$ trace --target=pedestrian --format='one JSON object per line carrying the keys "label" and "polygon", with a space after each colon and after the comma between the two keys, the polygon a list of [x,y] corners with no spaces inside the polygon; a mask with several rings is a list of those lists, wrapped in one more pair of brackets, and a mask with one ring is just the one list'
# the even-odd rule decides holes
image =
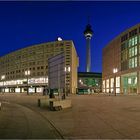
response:
{"label": "pedestrian", "polygon": [[45,87],[43,90],[43,97],[45,94]]}
{"label": "pedestrian", "polygon": [[109,97],[111,93],[111,92],[109,89]]}
{"label": "pedestrian", "polygon": [[0,111],[2,108],[2,103],[0,101]]}
{"label": "pedestrian", "polygon": [[49,95],[49,89],[47,87],[46,91],[46,95]]}
{"label": "pedestrian", "polygon": [[90,96],[90,89],[88,89],[88,93]]}

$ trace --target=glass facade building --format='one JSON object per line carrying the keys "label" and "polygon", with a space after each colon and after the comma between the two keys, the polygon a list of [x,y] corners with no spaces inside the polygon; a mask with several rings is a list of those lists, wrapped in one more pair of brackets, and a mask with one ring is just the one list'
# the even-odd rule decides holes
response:
{"label": "glass facade building", "polygon": [[97,93],[101,92],[102,88],[102,73],[85,72],[78,72],[78,94],[84,94]]}
{"label": "glass facade building", "polygon": [[[140,92],[140,24],[138,24],[128,29],[122,33],[110,42],[103,50],[103,88],[103,92],[110,93],[108,92],[113,93],[115,92],[119,94],[139,94]],[[113,73],[113,69],[116,68],[118,69],[117,73]]]}

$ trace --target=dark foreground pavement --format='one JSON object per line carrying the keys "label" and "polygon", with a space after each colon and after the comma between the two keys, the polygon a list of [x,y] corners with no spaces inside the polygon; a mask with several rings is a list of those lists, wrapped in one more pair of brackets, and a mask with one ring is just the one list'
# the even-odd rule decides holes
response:
{"label": "dark foreground pavement", "polygon": [[45,138],[50,139],[63,138],[55,128],[51,125],[47,119],[38,112],[35,111],[25,106],[21,105],[11,102],[7,101],[3,101],[2,104],[2,108],[0,112],[0,138],[3,139],[47,139]]}
{"label": "dark foreground pavement", "polygon": [[72,102],[72,108],[67,109],[60,111],[50,111],[47,109],[41,109],[37,107],[37,99],[40,98],[47,98],[47,97],[31,95],[29,96],[22,94],[23,95],[15,94],[7,94],[3,95],[0,95],[0,100],[4,101],[3,108],[0,112],[0,138],[43,138],[47,139],[52,138],[64,138],[68,139],[70,138],[75,139],[79,138],[80,139],[85,139],[83,138],[90,139],[140,139],[140,96],[134,95],[136,96],[117,96],[95,95],[79,95],[71,96]]}

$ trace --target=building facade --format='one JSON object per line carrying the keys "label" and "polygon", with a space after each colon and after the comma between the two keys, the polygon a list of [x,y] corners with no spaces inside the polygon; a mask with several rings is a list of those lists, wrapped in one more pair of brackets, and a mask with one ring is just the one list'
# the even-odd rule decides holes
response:
{"label": "building facade", "polygon": [[102,91],[102,73],[85,72],[78,72],[78,94],[87,94],[94,93],[98,93]]}
{"label": "building facade", "polygon": [[[48,59],[54,56],[63,52],[65,56],[65,65],[70,66],[71,70],[72,70],[67,77],[67,82],[68,80],[70,85],[72,80],[74,76],[77,76],[78,58],[73,42],[73,41],[69,40],[61,41],[63,40],[59,40],[57,41],[39,44],[27,47],[8,54],[4,56],[0,57],[0,74],[1,78],[0,85],[1,92],[28,92],[26,91],[33,92],[42,92],[44,88],[48,86]],[[77,82],[76,80],[75,85],[77,88]],[[70,92],[74,93],[72,90]]]}
{"label": "building facade", "polygon": [[138,24],[128,29],[119,35],[108,44],[103,50],[103,92],[107,93],[126,94],[139,94],[140,92],[140,24]]}
{"label": "building facade", "polygon": [[56,91],[57,89],[57,93],[62,94],[68,95],[70,93],[76,93],[77,85],[77,65],[74,65],[73,63],[77,62],[76,61],[76,59],[74,55],[72,55],[72,65],[74,66],[72,67],[68,64],[66,64],[65,57],[66,57],[64,53],[60,53],[60,54],[54,56],[48,59],[48,75],[49,85],[49,89],[54,90],[52,91]]}

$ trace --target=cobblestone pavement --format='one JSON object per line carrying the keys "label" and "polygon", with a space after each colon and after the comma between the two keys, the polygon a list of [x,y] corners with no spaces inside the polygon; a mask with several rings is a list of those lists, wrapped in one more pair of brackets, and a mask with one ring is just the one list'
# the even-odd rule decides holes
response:
{"label": "cobblestone pavement", "polygon": [[[72,99],[72,108],[61,110],[63,111],[51,111],[46,108],[40,109],[42,108],[37,107],[37,99],[40,98],[47,98],[47,97],[35,95],[30,95],[28,96],[24,94],[6,94],[4,95],[0,95],[0,100],[5,102],[4,106],[0,112],[0,120],[4,121],[0,121],[0,136],[13,132],[16,132],[11,128],[15,127],[17,130],[17,134],[9,135],[12,139],[14,136],[19,137],[20,133],[24,132],[22,138],[40,138],[41,136],[44,138],[48,138],[46,133],[50,133],[49,136],[54,136],[54,138],[60,138],[85,139],[140,139],[140,95],[128,96],[118,96],[96,95],[77,95],[68,97]],[[47,119],[49,123],[49,131],[47,132],[48,126],[41,125],[45,123]],[[9,116],[13,116],[12,118],[17,118],[18,123],[15,125],[14,120]],[[39,125],[39,129],[34,130],[36,122],[38,127]],[[41,132],[43,133],[38,134],[40,129],[45,130]],[[9,109],[12,113],[8,114],[6,113]],[[26,131],[22,131],[25,126],[27,129]],[[37,120],[41,120],[41,124],[38,122],[37,124]],[[31,112],[35,112],[32,117]],[[8,122],[11,122],[9,126],[7,126]],[[31,121],[29,125],[27,120]],[[30,126],[31,124],[30,131],[28,131]],[[27,112],[25,113],[19,113],[21,112]],[[2,132],[1,130],[6,130]]]}

